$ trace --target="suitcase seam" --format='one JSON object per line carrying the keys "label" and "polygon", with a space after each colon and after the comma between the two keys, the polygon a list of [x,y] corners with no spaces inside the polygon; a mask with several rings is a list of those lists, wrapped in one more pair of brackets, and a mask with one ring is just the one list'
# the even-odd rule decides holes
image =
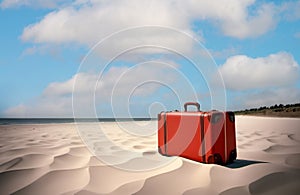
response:
{"label": "suitcase seam", "polygon": [[166,117],[167,113],[164,113],[164,143],[165,155],[167,155],[167,136],[166,121]]}
{"label": "suitcase seam", "polygon": [[203,162],[206,162],[205,147],[205,143],[204,128],[204,115],[202,112],[200,115],[200,124],[201,138],[200,136],[202,147],[202,152],[201,150],[202,154],[202,158]]}
{"label": "suitcase seam", "polygon": [[224,129],[225,143],[225,153],[224,157],[225,155],[224,163],[227,163],[228,159],[227,156],[228,152],[227,143],[227,125],[226,121],[227,117],[227,113],[225,111],[224,124]]}

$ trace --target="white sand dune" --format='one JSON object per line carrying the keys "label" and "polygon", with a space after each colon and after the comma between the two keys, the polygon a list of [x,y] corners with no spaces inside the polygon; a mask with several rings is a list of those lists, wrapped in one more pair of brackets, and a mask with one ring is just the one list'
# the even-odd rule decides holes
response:
{"label": "white sand dune", "polygon": [[[209,165],[175,157],[163,157],[156,152],[157,147],[156,134],[152,135],[156,128],[156,122],[143,122],[147,136],[141,136],[139,130],[135,130],[133,135],[123,130],[137,125],[129,122],[121,123],[121,128],[115,123],[102,123],[102,132],[96,131],[93,127],[100,124],[92,124],[80,135],[85,139],[91,140],[88,144],[90,151],[82,141],[77,132],[78,125],[74,124],[16,125],[0,125],[0,184],[1,194],[132,194],[220,194],[224,195],[233,194],[298,194],[300,190],[300,119],[237,116],[236,119],[238,160],[229,166]],[[101,161],[93,155],[100,157]]]}

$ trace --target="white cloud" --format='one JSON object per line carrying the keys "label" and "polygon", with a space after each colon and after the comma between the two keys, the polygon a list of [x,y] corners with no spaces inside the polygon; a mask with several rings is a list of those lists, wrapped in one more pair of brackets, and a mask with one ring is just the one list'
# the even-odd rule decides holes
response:
{"label": "white cloud", "polygon": [[[264,34],[274,26],[276,22],[274,19],[274,6],[271,4],[265,4],[261,3],[252,8],[251,6],[255,5],[255,1],[251,0],[246,1],[234,0],[229,3],[224,0],[196,1],[192,0],[184,1],[148,1],[144,0],[134,1],[92,1],[85,0],[79,1],[47,14],[42,20],[25,28],[21,36],[22,40],[26,42],[59,44],[66,43],[78,43],[82,45],[90,47],[107,36],[122,29],[139,26],[150,25],[155,25],[175,28],[185,32],[203,41],[202,35],[193,32],[192,27],[195,21],[209,20],[223,31],[224,35],[240,38],[254,37]],[[139,34],[137,39],[135,34],[127,34],[117,40],[118,46],[113,43],[111,47],[117,47],[134,42],[151,43],[155,41],[171,48],[182,47],[191,48],[192,44],[181,39],[174,34],[166,34],[160,31],[153,31],[145,30],[145,32]]]}
{"label": "white cloud", "polygon": [[293,21],[298,20],[300,19],[300,2],[299,0],[297,1],[291,1],[283,2],[281,6],[280,5],[279,10],[283,16],[283,19],[285,19],[289,21]]}
{"label": "white cloud", "polygon": [[[227,59],[229,57],[237,54],[239,50],[238,48],[228,47],[230,48],[226,48],[222,50],[213,50],[209,49],[209,53],[214,57],[212,58],[219,59]],[[203,53],[202,51],[203,55],[205,55],[204,50]]]}
{"label": "white cloud", "polygon": [[[110,105],[110,100],[115,99],[115,104],[124,103],[129,104],[128,99],[131,95],[141,97],[145,100],[147,96],[152,94],[162,86],[155,81],[170,85],[177,81],[178,75],[176,68],[178,65],[173,63],[163,64],[159,62],[147,62],[146,64],[142,64],[131,67],[112,67],[104,73],[102,77],[94,73],[79,73],[75,75],[67,81],[50,83],[43,92],[41,96],[31,102],[24,103],[8,109],[4,113],[6,117],[73,117],[72,102],[72,95],[75,94],[74,101],[74,108],[79,110],[81,117],[92,117],[94,106],[94,94],[96,97],[96,106]],[[141,87],[140,85],[148,81],[150,82],[146,85]],[[73,93],[73,88],[74,82],[76,82],[75,89],[75,93]]]}
{"label": "white cloud", "polygon": [[105,2],[101,1],[97,1],[90,5],[85,4],[79,8],[71,6],[52,12],[44,17],[40,22],[25,28],[21,38],[25,41],[32,41],[37,43],[48,42],[52,43],[73,42],[90,45],[96,43],[107,36],[122,29],[136,26],[153,25],[173,27],[183,30],[187,30],[187,18],[176,14],[176,10],[172,10],[171,4],[166,1],[137,1],[109,1]]}
{"label": "white cloud", "polygon": [[280,53],[271,54],[265,57],[253,58],[243,55],[232,56],[219,68],[224,80],[226,88],[233,90],[228,92],[229,94],[230,103],[229,107],[234,110],[238,110],[248,108],[253,108],[263,106],[270,106],[276,104],[286,104],[299,102],[300,92],[299,88],[295,87],[296,84],[299,79],[300,73],[299,64],[296,62],[291,54],[284,52],[278,52]]}
{"label": "white cloud", "polygon": [[73,1],[71,0],[3,0],[0,5],[2,9],[3,8],[7,8],[20,7],[24,6],[38,8],[56,8],[66,3],[69,3]]}
{"label": "white cloud", "polygon": [[40,46],[35,45],[27,48],[22,52],[21,57],[24,57],[37,54],[42,55],[49,55],[53,58],[57,60],[59,60],[63,61],[62,58],[63,58],[62,53],[63,48],[58,46],[50,45],[38,45]]}
{"label": "white cloud", "polygon": [[275,27],[276,21],[274,18],[275,14],[273,5],[267,4],[260,7],[256,10],[256,14],[254,16],[248,15],[245,17],[241,17],[240,19],[234,20],[231,19],[227,20],[221,21],[222,25],[221,25],[224,32],[227,35],[239,38],[254,37],[256,37],[264,34],[270,30],[271,29]]}
{"label": "white cloud", "polygon": [[[182,17],[182,14],[178,14],[178,10],[174,9],[170,1],[96,1],[73,6],[69,6],[52,12],[47,15],[38,23],[27,26],[24,30],[21,36],[21,40],[35,43],[56,44],[76,43],[84,46],[91,47],[113,33],[129,28],[140,26],[160,26],[178,29],[200,39],[189,27],[188,17]],[[184,39],[180,33],[165,31],[159,29],[153,29],[145,28],[145,30],[141,29],[136,31],[126,32],[117,36],[105,46],[105,51],[98,52],[103,56],[107,57],[116,50],[128,49],[137,45],[158,45],[169,48],[182,50],[186,51],[192,48],[192,44],[191,39]],[[149,53],[148,49],[145,53]]]}
{"label": "white cloud", "polygon": [[[104,37],[109,34],[116,31],[130,26],[149,25],[159,25],[170,26],[184,30],[193,34],[191,30],[191,25],[194,21],[209,20],[222,30],[225,35],[243,39],[243,38],[259,36],[267,32],[274,27],[279,19],[296,20],[300,18],[299,9],[300,1],[281,2],[276,4],[271,2],[267,3],[253,0],[232,0],[229,2],[225,0],[218,0],[202,1],[194,0],[180,1],[176,0],[164,1],[160,1],[156,0],[152,1],[141,0],[137,1],[122,1],[118,0],[112,1],[88,0],[79,0],[75,1],[69,0],[4,0],[1,4],[1,8],[8,8],[24,6],[40,8],[60,8],[49,14],[40,22],[29,26],[25,29],[22,38],[27,41],[59,43],[73,41],[86,44]],[[98,36],[95,32],[99,33]]]}
{"label": "white cloud", "polygon": [[272,54],[266,57],[253,58],[243,55],[239,55],[230,57],[219,69],[224,79],[225,85],[228,89],[237,90],[260,89],[270,87],[276,87],[292,85],[298,80],[299,76],[299,64],[296,62],[291,54],[284,52],[280,52],[275,54]]}
{"label": "white cloud", "polygon": [[236,109],[249,108],[257,108],[261,106],[269,106],[277,104],[286,104],[297,103],[299,102],[300,92],[299,88],[295,88],[291,87],[289,88],[271,89],[267,89],[260,91],[247,94],[240,95],[236,100],[241,106]]}
{"label": "white cloud", "polygon": [[10,117],[15,118],[13,117],[25,118],[38,117],[36,118],[43,117],[52,117],[56,118],[61,117],[72,117],[72,102],[70,97],[63,97],[59,96],[53,97],[44,97],[42,96],[37,98],[33,101],[24,103],[8,109],[4,111],[4,116],[6,117]]}
{"label": "white cloud", "polygon": [[131,67],[122,67],[124,68],[113,67],[105,74],[101,80],[99,80],[99,85],[98,89],[101,94],[111,94],[112,90],[115,90],[115,96],[120,96],[129,95],[130,91],[136,90],[135,93],[142,96],[146,96],[152,93],[160,86],[156,84],[149,86],[148,84],[147,88],[135,88],[138,86],[148,81],[152,82],[156,81],[168,84],[172,83],[176,81],[178,76],[178,70],[174,69],[180,67],[176,64],[172,63],[162,64],[158,62],[150,62],[152,61]]}
{"label": "white cloud", "polygon": [[[288,13],[293,6],[286,4],[277,6],[271,3],[259,2],[252,0],[233,0],[229,2],[225,0],[200,1],[196,0],[178,1],[174,0],[166,1],[155,0],[151,1],[141,0],[124,1],[119,0],[111,1],[89,0],[66,1],[60,0],[49,1],[35,0],[26,0],[22,1],[4,0],[1,4],[2,8],[26,6],[49,8],[58,8],[48,14],[38,22],[27,26],[20,37],[23,41],[38,44],[24,51],[24,55],[36,53],[44,46],[54,45],[59,47],[63,44],[75,43],[83,46],[90,47],[110,34],[126,28],[148,25],[154,25],[170,27],[183,31],[199,39],[203,39],[202,35],[192,31],[195,22],[208,21],[222,31],[224,35],[241,39],[259,36],[267,32],[275,26],[278,18],[278,10],[282,13]],[[227,87],[234,90],[263,89],[269,87],[288,86],[293,84],[299,77],[299,66],[289,53],[278,53],[259,58],[251,58],[243,55],[230,57],[220,69],[222,73]],[[58,116],[71,114],[71,101],[72,89],[75,79],[80,81],[77,90],[82,94],[93,91],[98,75],[87,73],[80,73],[65,82],[57,82],[49,84],[42,94],[36,101],[26,104],[22,104],[6,111],[8,115],[17,114],[23,115],[29,113],[38,116],[37,114]],[[163,78],[164,82],[171,83],[176,78],[174,73],[166,71],[160,72],[150,68],[138,67],[132,68],[124,67],[112,68],[105,74],[96,91],[96,95],[100,97],[110,97],[113,88],[116,87],[115,94],[120,99],[125,96],[138,84],[150,79],[159,80]],[[159,44],[173,49],[178,48],[184,51],[192,50],[193,43],[183,39],[178,34],[159,30],[147,29],[143,31],[139,31],[124,33],[105,45],[103,52],[107,57],[116,51],[122,51],[130,46],[145,44]],[[152,94],[159,86],[154,84],[145,88],[141,87],[134,92],[138,95]],[[219,52],[213,52],[214,56],[222,57],[236,53],[235,49],[230,49]],[[161,50],[143,49],[144,54],[162,52]],[[294,11],[291,17],[296,18],[298,12]],[[119,79],[121,80],[115,87],[115,81]],[[80,96],[83,102],[87,100]],[[124,77],[119,78],[120,74]]]}
{"label": "white cloud", "polygon": [[228,36],[239,38],[255,37],[261,35],[265,33],[272,28],[273,28],[276,23],[275,19],[274,21],[275,7],[271,4],[259,4],[252,8],[255,4],[255,0],[244,0],[246,1],[234,0],[229,2],[225,0],[200,1],[194,0],[185,1],[183,6],[188,12],[193,20],[211,20],[217,26],[222,29],[223,33]]}
{"label": "white cloud", "polygon": [[9,108],[8,109],[4,111],[4,115],[7,117],[11,118],[18,117],[26,117],[27,113],[26,114],[27,107],[23,104],[19,104],[19,105]]}

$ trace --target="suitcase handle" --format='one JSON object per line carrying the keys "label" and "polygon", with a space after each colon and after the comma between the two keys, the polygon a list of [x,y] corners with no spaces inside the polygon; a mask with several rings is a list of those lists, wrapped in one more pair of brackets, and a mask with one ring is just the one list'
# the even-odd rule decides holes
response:
{"label": "suitcase handle", "polygon": [[197,107],[198,112],[200,112],[200,104],[196,102],[186,102],[184,105],[184,109],[186,113],[187,111],[187,107],[188,105],[192,105]]}

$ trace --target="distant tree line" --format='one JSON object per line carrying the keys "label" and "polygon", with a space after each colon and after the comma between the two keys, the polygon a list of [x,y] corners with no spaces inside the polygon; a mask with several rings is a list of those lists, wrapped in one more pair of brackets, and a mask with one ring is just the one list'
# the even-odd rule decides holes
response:
{"label": "distant tree line", "polygon": [[296,103],[294,104],[285,104],[287,105],[280,104],[276,104],[272,106],[268,107],[266,106],[262,106],[258,108],[253,108],[242,110],[236,111],[234,112],[238,114],[241,113],[246,114],[250,113],[259,112],[263,112],[267,110],[271,110],[275,112],[280,112],[285,110],[288,109],[292,108],[292,112],[294,112],[300,110],[296,108],[300,108],[300,103]]}

